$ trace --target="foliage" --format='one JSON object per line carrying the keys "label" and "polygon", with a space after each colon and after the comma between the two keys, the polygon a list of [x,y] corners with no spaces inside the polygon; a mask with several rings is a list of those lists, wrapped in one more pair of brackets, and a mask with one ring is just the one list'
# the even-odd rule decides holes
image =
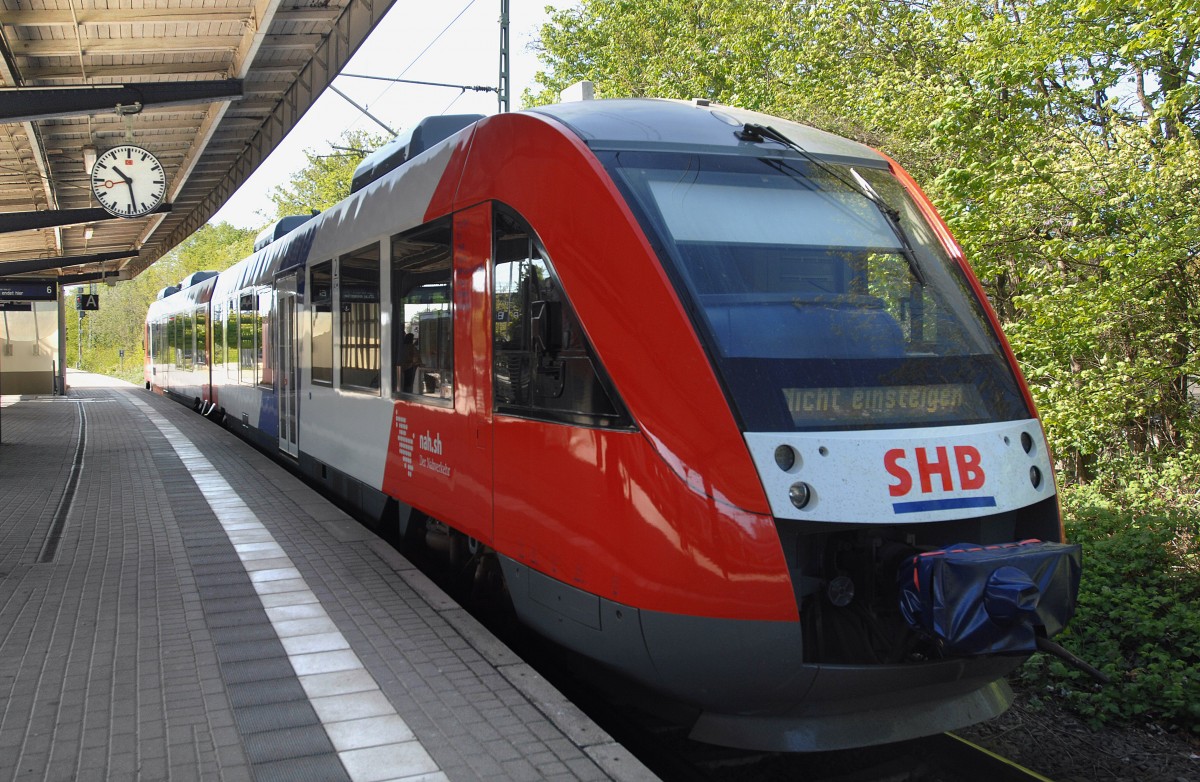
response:
{"label": "foliage", "polygon": [[1068,528],[1070,538],[1084,546],[1084,563],[1078,612],[1067,629],[1056,640],[1109,675],[1113,683],[1100,686],[1084,674],[1047,655],[1038,655],[1021,670],[1020,680],[1041,697],[1060,698],[1095,725],[1115,720],[1152,719],[1168,726],[1200,734],[1200,520],[1195,516],[1135,516],[1073,501]]}
{"label": "foliage", "polygon": [[[140,384],[142,378],[144,322],[148,307],[162,288],[175,285],[192,272],[207,270],[224,270],[251,253],[255,230],[240,229],[226,223],[204,226],[133,280],[99,287],[100,310],[85,313],[83,318],[67,314],[67,361],[77,368],[113,375]],[[119,350],[124,350],[124,359],[120,359]]]}
{"label": "foliage", "polygon": [[291,175],[288,185],[274,187],[270,195],[271,200],[276,205],[276,218],[292,215],[307,214],[312,210],[324,211],[349,195],[353,171],[363,158],[385,141],[384,137],[361,131],[348,131],[343,133],[340,144],[335,145],[333,154],[319,154],[313,149],[305,149],[306,165]]}

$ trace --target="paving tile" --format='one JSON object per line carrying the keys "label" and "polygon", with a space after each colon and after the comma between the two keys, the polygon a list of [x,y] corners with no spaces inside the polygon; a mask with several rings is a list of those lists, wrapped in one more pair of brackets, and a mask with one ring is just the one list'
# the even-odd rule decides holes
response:
{"label": "paving tile", "polygon": [[306,726],[259,732],[247,736],[245,740],[247,755],[252,763],[259,764],[333,752],[333,746],[323,727],[319,725],[306,725]]}
{"label": "paving tile", "polygon": [[414,734],[404,721],[397,714],[359,719],[327,723],[325,727],[333,746],[339,751],[371,747],[407,741],[413,738]]}
{"label": "paving tile", "polygon": [[355,782],[381,782],[388,779],[399,778],[439,771],[437,766],[422,746],[416,741],[406,743],[350,750],[338,753],[351,779]]}
{"label": "paving tile", "polygon": [[338,758],[332,754],[323,756],[305,757],[255,765],[254,772],[256,782],[296,782],[296,780],[313,780],[323,782],[350,782],[350,778]]}

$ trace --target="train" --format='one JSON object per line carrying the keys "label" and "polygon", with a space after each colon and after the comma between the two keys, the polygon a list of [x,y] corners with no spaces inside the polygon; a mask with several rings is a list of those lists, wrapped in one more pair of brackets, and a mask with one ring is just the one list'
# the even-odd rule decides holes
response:
{"label": "train", "polygon": [[785,119],[699,100],[583,100],[491,116],[457,115],[425,119],[362,161],[348,197],[320,214],[291,216],[263,231],[251,256],[223,272],[197,274],[161,292],[146,316],[145,385],[213,417],[404,541],[442,546],[460,566],[498,582],[522,623],[662,697],[688,706],[692,739],[760,750],[815,751],[885,743],[954,729],[999,715],[1012,703],[1005,677],[1072,618],[1079,588],[1080,550],[1064,540],[1051,456],[1029,389],[976,276],[928,198],[898,163],[870,147]]}

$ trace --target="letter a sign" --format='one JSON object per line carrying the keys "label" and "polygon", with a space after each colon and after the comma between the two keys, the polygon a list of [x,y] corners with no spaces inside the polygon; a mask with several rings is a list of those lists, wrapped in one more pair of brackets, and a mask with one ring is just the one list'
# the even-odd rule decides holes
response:
{"label": "letter a sign", "polygon": [[88,311],[99,311],[99,298],[97,294],[78,294],[76,297],[76,306],[77,310]]}

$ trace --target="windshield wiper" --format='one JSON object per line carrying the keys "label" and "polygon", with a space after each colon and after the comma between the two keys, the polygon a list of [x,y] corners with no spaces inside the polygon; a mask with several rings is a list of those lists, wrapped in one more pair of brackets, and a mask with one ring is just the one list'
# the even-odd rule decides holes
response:
{"label": "windshield wiper", "polygon": [[801,146],[773,127],[756,123],[745,123],[741,129],[734,133],[740,139],[760,144],[764,140],[773,140],[795,151],[826,173],[852,190],[861,194],[881,211],[887,219],[888,224],[900,245],[902,254],[905,258],[915,279],[924,287],[926,281],[916,256],[915,251],[901,223],[901,213],[887,203],[855,169],[850,169],[854,182],[849,181],[837,171],[816,157]]}

